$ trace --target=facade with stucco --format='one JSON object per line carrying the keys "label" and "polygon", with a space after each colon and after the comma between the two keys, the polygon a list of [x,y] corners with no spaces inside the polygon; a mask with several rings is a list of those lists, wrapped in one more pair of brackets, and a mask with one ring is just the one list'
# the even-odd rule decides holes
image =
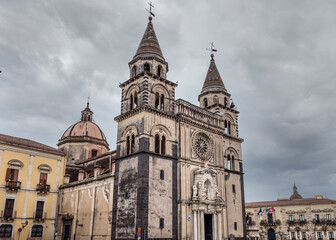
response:
{"label": "facade with stucco", "polygon": [[299,194],[295,185],[293,186],[293,194],[287,199],[280,199],[276,201],[256,202],[246,203],[246,205],[247,237],[252,240],[325,240],[333,240],[336,233],[336,200],[324,198],[320,195],[317,195],[313,198],[304,198]]}

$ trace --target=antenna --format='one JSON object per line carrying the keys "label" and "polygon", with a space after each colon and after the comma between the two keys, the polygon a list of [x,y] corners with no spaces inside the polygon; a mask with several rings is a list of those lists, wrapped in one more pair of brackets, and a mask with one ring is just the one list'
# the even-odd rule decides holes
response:
{"label": "antenna", "polygon": [[152,15],[154,18],[155,16],[156,15],[152,12],[152,8],[154,8],[154,4],[153,6],[152,2],[149,2],[148,4],[150,7],[148,11],[148,9],[144,9],[150,13],[150,19]]}
{"label": "antenna", "polygon": [[210,48],[207,48],[205,49],[211,52],[211,55],[213,55],[213,52],[217,52],[217,48],[216,50],[215,47],[213,43],[214,42],[210,42]]}

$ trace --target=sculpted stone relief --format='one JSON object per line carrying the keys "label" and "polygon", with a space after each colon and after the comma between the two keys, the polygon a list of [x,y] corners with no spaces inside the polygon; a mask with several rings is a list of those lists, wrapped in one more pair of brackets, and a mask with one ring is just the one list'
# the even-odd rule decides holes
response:
{"label": "sculpted stone relief", "polygon": [[222,200],[218,187],[216,183],[216,177],[217,173],[213,170],[208,168],[203,168],[205,169],[196,170],[195,172],[193,188],[192,200],[205,201],[209,201]]}

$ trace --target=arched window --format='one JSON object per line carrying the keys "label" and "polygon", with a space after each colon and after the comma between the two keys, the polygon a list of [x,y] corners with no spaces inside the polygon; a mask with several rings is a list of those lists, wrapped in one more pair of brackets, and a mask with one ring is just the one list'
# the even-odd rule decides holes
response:
{"label": "arched window", "polygon": [[132,134],[131,139],[131,154],[134,153],[135,147],[135,138],[134,134]]}
{"label": "arched window", "polygon": [[227,129],[228,123],[227,125],[227,120],[224,121],[224,127],[226,135],[227,133]]}
{"label": "arched window", "polygon": [[41,225],[34,225],[32,228],[31,233],[31,237],[42,237],[43,233],[43,226]]}
{"label": "arched window", "polygon": [[213,100],[214,104],[218,104],[219,103],[219,99],[217,95],[216,94],[213,98]]}
{"label": "arched window", "polygon": [[138,101],[137,92],[134,92],[134,94],[131,94],[130,97],[130,105],[129,109],[132,110],[137,107]]}
{"label": "arched window", "polygon": [[160,103],[160,110],[164,110],[164,96],[165,95],[161,94]]}
{"label": "arched window", "polygon": [[162,73],[162,68],[159,64],[157,71],[157,74],[160,78]]}
{"label": "arched window", "polygon": [[12,233],[12,225],[8,224],[4,224],[0,226],[0,238],[7,238],[5,239],[9,238],[10,240]]}
{"label": "arched window", "polygon": [[159,104],[160,100],[159,97],[160,99],[159,94],[157,91],[155,94],[155,108],[159,109],[157,108],[159,108]]}
{"label": "arched window", "polygon": [[134,94],[134,107],[136,108],[138,104],[138,100],[137,93],[136,91]]}
{"label": "arched window", "polygon": [[145,63],[144,66],[144,71],[148,71],[149,73],[150,69],[150,65],[147,63]]}
{"label": "arched window", "polygon": [[228,123],[228,134],[231,135],[231,125],[229,120]]}
{"label": "arched window", "polygon": [[136,74],[136,66],[133,66],[132,71],[132,77],[136,76],[137,72]]}
{"label": "arched window", "polygon": [[160,138],[159,134],[156,134],[155,137],[155,153],[160,153]]}
{"label": "arched window", "polygon": [[161,154],[165,154],[166,152],[166,140],[165,136],[162,136],[161,141]]}
{"label": "arched window", "polygon": [[231,161],[229,153],[227,156],[227,169],[231,169]]}
{"label": "arched window", "polygon": [[160,95],[157,91],[155,94],[155,108],[162,110],[164,110],[164,98],[165,98],[163,94]]}
{"label": "arched window", "polygon": [[234,163],[235,165],[234,159],[234,155],[232,155],[231,160],[231,170],[235,170]]}
{"label": "arched window", "polygon": [[155,136],[155,153],[162,154],[166,154],[166,137],[164,135],[160,137],[159,133],[158,135],[157,133]]}
{"label": "arched window", "polygon": [[131,94],[130,97],[130,110],[133,110],[133,94]]}
{"label": "arched window", "polygon": [[130,153],[130,136],[127,136],[126,140],[127,148],[127,155],[131,154]]}
{"label": "arched window", "polygon": [[205,108],[209,105],[208,104],[207,98],[204,98],[204,106]]}
{"label": "arched window", "polygon": [[227,98],[225,96],[224,101],[224,105],[226,108],[227,104]]}

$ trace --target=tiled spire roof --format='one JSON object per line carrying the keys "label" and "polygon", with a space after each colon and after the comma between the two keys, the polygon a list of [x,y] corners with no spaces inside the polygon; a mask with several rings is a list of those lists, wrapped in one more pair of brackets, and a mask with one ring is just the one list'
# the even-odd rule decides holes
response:
{"label": "tiled spire roof", "polygon": [[134,57],[135,58],[142,55],[145,56],[156,55],[154,56],[160,57],[163,61],[164,59],[164,58],[161,51],[159,43],[154,30],[152,22],[151,23],[152,18],[150,17],[149,16],[149,21],[146,29],[142,39],[140,43],[136,53]]}
{"label": "tiled spire roof", "polygon": [[211,54],[211,58],[209,67],[204,84],[202,89],[202,93],[206,88],[211,87],[216,87],[221,88],[226,91],[227,91],[222,80],[218,70],[215,63],[213,54]]}

